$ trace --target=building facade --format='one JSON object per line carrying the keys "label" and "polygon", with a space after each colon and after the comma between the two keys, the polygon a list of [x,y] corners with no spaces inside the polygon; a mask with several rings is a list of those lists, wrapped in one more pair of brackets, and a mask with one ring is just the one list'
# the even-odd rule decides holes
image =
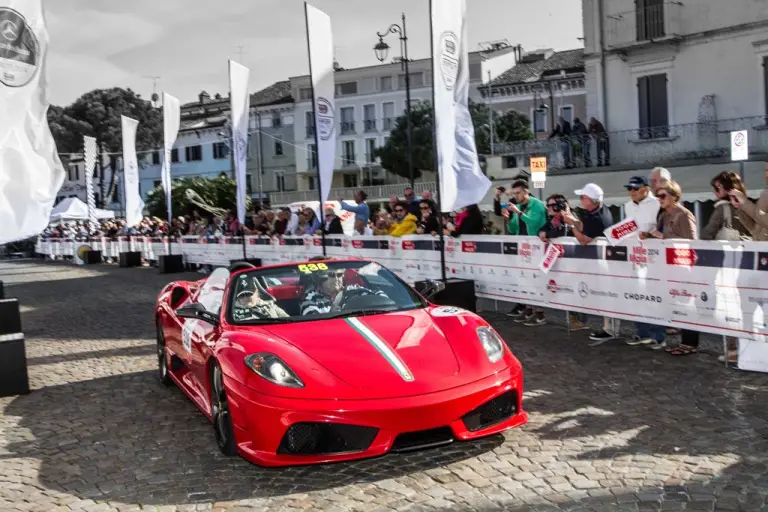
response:
{"label": "building facade", "polygon": [[[87,190],[84,159],[82,154],[62,155],[62,162],[65,168],[65,178],[55,200],[55,205],[67,198],[77,198],[87,204]],[[113,193],[104,206],[100,206],[102,197],[100,171],[99,166],[96,165],[93,172],[93,189],[96,206],[105,209],[110,209],[118,212],[122,209],[121,200],[124,194],[120,186],[119,175],[115,176],[116,180]],[[112,172],[108,162],[108,158],[103,157],[104,187],[106,193],[112,178]]]}
{"label": "building facade", "polygon": [[763,0],[740,0],[736,2],[705,0],[684,3],[665,0],[611,0],[583,0],[586,69],[588,86],[587,111],[600,119],[611,134],[611,161],[621,165],[650,160],[671,165],[679,161],[729,159],[730,131],[748,129],[750,153],[760,159],[768,148],[766,121],[768,114],[768,4]]}

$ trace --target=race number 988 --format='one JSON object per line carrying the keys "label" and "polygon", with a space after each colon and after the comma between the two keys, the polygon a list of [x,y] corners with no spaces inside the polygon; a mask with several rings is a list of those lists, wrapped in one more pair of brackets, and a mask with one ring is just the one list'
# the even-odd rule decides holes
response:
{"label": "race number 988", "polygon": [[316,264],[312,264],[303,264],[298,266],[299,271],[305,273],[310,274],[317,271],[322,270],[328,270],[327,264],[321,263]]}

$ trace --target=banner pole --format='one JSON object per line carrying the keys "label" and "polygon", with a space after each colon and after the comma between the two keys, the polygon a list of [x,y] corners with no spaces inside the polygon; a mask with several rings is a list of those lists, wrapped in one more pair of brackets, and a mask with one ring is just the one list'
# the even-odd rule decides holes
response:
{"label": "banner pole", "polygon": [[244,260],[247,260],[246,245],[246,235],[244,227],[242,225],[240,231],[242,239],[243,257]]}
{"label": "banner pole", "polygon": [[[310,44],[310,39],[308,18],[307,1],[304,2],[305,12],[305,26],[310,76],[310,85],[312,92],[312,108],[314,127],[313,126],[317,167],[317,186],[318,194],[320,219],[323,219],[324,204],[322,194],[322,182],[320,168],[319,147],[320,149],[317,125],[317,120],[316,101],[312,67],[312,62]],[[327,257],[326,248],[326,244],[325,233],[321,226],[322,248],[322,255]]]}
{"label": "banner pole", "polygon": [[436,122],[437,118],[435,109],[436,101],[434,72],[435,68],[434,47],[434,30],[432,16],[432,0],[429,0],[429,13],[431,62],[433,71],[432,86],[432,105],[433,125],[432,136],[434,165],[436,174],[436,193],[439,216],[438,223],[439,221],[439,240],[441,275],[441,281],[446,282],[445,257],[445,246],[444,229],[442,223],[443,218],[441,204],[441,191],[440,178],[439,159],[437,143],[437,131]]}

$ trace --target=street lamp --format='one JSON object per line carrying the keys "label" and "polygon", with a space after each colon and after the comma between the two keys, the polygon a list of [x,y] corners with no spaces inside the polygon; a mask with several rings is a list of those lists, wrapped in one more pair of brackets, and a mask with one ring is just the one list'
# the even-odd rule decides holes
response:
{"label": "street lamp", "polygon": [[381,62],[386,60],[390,47],[383,39],[390,34],[399,34],[401,50],[401,66],[404,70],[405,74],[406,96],[407,134],[408,158],[408,166],[410,183],[410,187],[414,188],[413,144],[412,146],[413,133],[411,115],[411,101],[410,80],[408,50],[408,41],[406,27],[406,18],[404,12],[402,15],[402,25],[392,24],[383,32],[376,32],[380,40],[373,47],[377,59]]}

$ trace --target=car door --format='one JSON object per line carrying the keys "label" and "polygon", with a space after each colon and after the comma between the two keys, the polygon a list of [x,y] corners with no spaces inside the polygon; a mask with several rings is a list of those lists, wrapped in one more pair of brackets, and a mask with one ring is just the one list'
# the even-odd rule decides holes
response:
{"label": "car door", "polygon": [[[182,329],[182,342],[187,364],[192,381],[188,383],[198,394],[203,403],[208,403],[207,390],[207,383],[206,362],[212,345],[219,336],[219,328],[201,320],[187,319]],[[226,287],[229,280],[229,273],[227,269],[221,268],[213,272],[201,289],[195,301],[200,304],[209,312],[219,317]]]}

